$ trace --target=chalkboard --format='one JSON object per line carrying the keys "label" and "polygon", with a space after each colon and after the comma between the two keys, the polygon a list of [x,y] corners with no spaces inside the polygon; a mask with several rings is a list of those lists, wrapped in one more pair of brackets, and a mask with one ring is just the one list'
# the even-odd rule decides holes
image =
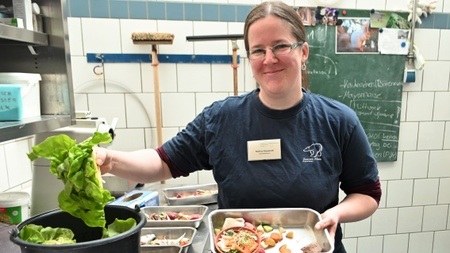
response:
{"label": "chalkboard", "polygon": [[310,46],[310,52],[308,62],[308,82],[313,93],[321,94],[342,102],[355,110],[365,130],[377,161],[397,161],[397,156],[402,92],[404,67],[406,59],[404,55],[384,55],[376,53],[364,53],[336,54],[335,48],[336,34],[336,27],[324,25],[307,26],[307,41]]}

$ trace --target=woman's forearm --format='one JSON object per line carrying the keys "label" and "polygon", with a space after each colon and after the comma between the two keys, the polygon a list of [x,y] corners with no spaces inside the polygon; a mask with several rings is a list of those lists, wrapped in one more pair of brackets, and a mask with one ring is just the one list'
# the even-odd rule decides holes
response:
{"label": "woman's forearm", "polygon": [[170,171],[165,163],[160,158],[156,151],[153,149],[146,149],[129,152],[112,150],[106,150],[105,148],[106,154],[104,160],[104,165],[109,166],[107,173],[108,172],[117,176],[131,180],[135,182],[146,183],[161,181],[172,178]]}
{"label": "woman's forearm", "polygon": [[357,193],[353,193],[348,195],[341,203],[326,212],[330,211],[336,214],[339,218],[339,223],[353,222],[365,219],[372,215],[378,207],[378,203],[370,196],[362,194]]}
{"label": "woman's forearm", "polygon": [[353,222],[361,220],[366,218],[370,216],[375,212],[378,207],[378,204],[376,200],[370,196],[358,193],[353,193],[348,195],[343,201],[336,206],[327,210],[321,214],[322,220],[316,223],[315,228],[321,230],[327,227],[330,235],[334,238],[338,224],[339,223]]}

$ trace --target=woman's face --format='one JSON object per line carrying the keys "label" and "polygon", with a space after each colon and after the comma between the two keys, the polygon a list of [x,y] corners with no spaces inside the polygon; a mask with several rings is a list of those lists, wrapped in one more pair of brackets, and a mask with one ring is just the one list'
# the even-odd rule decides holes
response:
{"label": "woman's face", "polygon": [[282,97],[291,94],[299,94],[301,87],[301,63],[306,61],[308,56],[308,46],[306,43],[302,46],[296,48],[286,55],[276,57],[269,48],[279,44],[290,44],[298,42],[284,22],[280,18],[273,16],[268,16],[255,22],[249,27],[248,34],[249,51],[251,52],[257,49],[266,49],[266,55],[260,59],[250,60],[251,65],[254,77],[261,87],[261,94],[271,97]]}

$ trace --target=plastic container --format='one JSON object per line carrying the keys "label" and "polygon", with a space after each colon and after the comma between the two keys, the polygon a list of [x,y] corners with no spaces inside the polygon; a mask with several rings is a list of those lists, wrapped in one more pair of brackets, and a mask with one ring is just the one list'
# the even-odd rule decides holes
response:
{"label": "plastic container", "polygon": [[19,85],[0,85],[0,119],[6,121],[21,120],[23,116],[23,106],[21,92],[22,87]]}
{"label": "plastic container", "polygon": [[25,192],[5,192],[0,194],[0,222],[11,224],[17,224],[29,218],[29,209],[30,195]]}
{"label": "plastic container", "polygon": [[23,112],[22,117],[25,118],[41,116],[40,99],[40,82],[42,79],[40,74],[31,73],[9,72],[0,73],[0,85],[21,85],[22,110]]}
{"label": "plastic container", "polygon": [[[102,228],[94,228],[86,226],[82,220],[58,209],[43,213],[36,216],[32,217],[21,223],[14,229],[11,232],[10,240],[14,243],[20,246],[22,253],[51,253],[55,252],[74,253],[97,253],[102,252],[115,253],[138,253],[140,248],[140,236],[141,228],[146,224],[146,218],[139,210],[135,210],[127,207],[107,205],[105,208],[105,213],[107,225],[113,222],[116,218],[121,219],[135,218],[137,225],[133,228],[125,232],[109,238],[101,239],[102,233]],[[75,235],[77,243],[66,245],[45,245],[26,242],[18,237],[19,232],[21,228],[28,224],[32,224],[54,227],[62,227],[71,229]]]}

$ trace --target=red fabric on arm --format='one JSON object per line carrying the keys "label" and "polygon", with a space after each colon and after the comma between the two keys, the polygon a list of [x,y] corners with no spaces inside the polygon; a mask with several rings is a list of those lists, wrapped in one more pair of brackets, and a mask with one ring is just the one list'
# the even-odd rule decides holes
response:
{"label": "red fabric on arm", "polygon": [[370,196],[376,200],[377,204],[379,204],[381,197],[382,194],[381,185],[379,178],[377,178],[377,181],[352,188],[348,189],[343,189],[344,191],[347,195],[353,193],[358,193]]}
{"label": "red fabric on arm", "polygon": [[179,170],[172,162],[167,154],[162,147],[161,145],[160,147],[159,147],[155,149],[158,154],[163,161],[167,164],[169,168],[173,178],[182,177],[180,176],[186,177],[190,174],[189,173]]}

